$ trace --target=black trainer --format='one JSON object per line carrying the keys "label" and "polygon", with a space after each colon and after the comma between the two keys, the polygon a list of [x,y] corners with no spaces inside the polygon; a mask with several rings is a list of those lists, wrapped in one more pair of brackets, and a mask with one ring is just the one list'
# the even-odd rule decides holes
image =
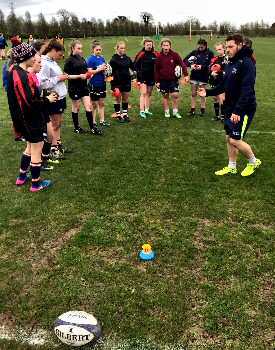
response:
{"label": "black trainer", "polygon": [[221,121],[221,118],[218,116],[214,116],[216,117],[212,118],[212,121]]}
{"label": "black trainer", "polygon": [[125,123],[125,120],[120,116],[118,116],[117,119],[118,122],[121,123]]}
{"label": "black trainer", "polygon": [[127,122],[131,122],[131,120],[128,115],[126,115],[122,118]]}
{"label": "black trainer", "polygon": [[87,131],[80,127],[76,129],[74,129],[75,134],[76,133],[81,134],[88,132]]}
{"label": "black trainer", "polygon": [[191,110],[188,114],[188,116],[195,116],[196,112],[195,114],[195,111]]}
{"label": "black trainer", "polygon": [[91,130],[90,128],[90,133],[96,135],[102,135],[102,130],[97,127],[94,126]]}

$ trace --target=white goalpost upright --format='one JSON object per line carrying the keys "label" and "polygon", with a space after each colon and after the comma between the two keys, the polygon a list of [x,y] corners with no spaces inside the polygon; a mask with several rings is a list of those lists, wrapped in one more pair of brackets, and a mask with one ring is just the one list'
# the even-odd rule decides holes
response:
{"label": "white goalpost upright", "polygon": [[159,28],[159,24],[158,23],[155,25],[156,33],[156,40],[160,40]]}
{"label": "white goalpost upright", "polygon": [[[213,31],[211,30],[197,30],[195,29],[192,31],[193,35],[198,32],[199,33],[205,33],[209,34],[211,43],[213,39]],[[189,41],[193,40],[192,39],[191,30],[191,21],[190,24],[190,34]]]}

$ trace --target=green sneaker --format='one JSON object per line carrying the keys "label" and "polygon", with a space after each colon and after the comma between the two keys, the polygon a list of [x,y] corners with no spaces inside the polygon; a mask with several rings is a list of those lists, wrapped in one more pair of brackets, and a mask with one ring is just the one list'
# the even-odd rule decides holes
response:
{"label": "green sneaker", "polygon": [[170,113],[169,112],[165,112],[165,118],[170,118]]}
{"label": "green sneaker", "polygon": [[141,111],[140,113],[140,117],[144,119],[146,119],[146,116],[144,111]]}
{"label": "green sneaker", "polygon": [[234,174],[238,173],[237,172],[237,169],[235,168],[231,168],[228,166],[225,167],[221,170],[216,171],[215,174],[218,175]]}
{"label": "green sneaker", "polygon": [[174,116],[174,117],[178,119],[182,119],[182,117],[178,112],[172,115]]}
{"label": "green sneaker", "polygon": [[146,108],[145,113],[152,116],[153,115],[152,111],[149,110],[151,109],[147,109]]}
{"label": "green sneaker", "polygon": [[241,176],[249,176],[255,172],[256,168],[257,168],[261,165],[261,161],[258,159],[257,158],[257,163],[256,165],[248,163],[245,169],[241,172]]}

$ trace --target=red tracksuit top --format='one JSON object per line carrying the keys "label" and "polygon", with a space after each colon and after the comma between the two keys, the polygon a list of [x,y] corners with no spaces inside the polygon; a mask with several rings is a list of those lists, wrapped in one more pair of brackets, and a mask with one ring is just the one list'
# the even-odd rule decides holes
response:
{"label": "red tracksuit top", "polygon": [[170,80],[175,79],[175,68],[178,64],[182,67],[183,73],[184,76],[188,76],[188,73],[187,68],[185,64],[179,55],[179,54],[171,50],[167,53],[169,54],[165,54],[161,51],[156,60],[154,72],[155,74],[155,79],[156,83],[159,83],[161,79],[162,80]]}

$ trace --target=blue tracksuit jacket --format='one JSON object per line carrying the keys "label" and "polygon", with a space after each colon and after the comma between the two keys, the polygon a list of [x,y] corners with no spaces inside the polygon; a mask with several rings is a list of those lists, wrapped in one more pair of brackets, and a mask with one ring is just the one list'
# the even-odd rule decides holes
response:
{"label": "blue tracksuit jacket", "polygon": [[242,116],[256,110],[256,99],[254,87],[256,75],[256,68],[253,62],[251,49],[244,45],[237,53],[228,64],[224,72],[223,78],[220,84],[212,89],[206,90],[206,96],[215,96],[225,92],[226,110],[226,117],[230,118],[233,113]]}

